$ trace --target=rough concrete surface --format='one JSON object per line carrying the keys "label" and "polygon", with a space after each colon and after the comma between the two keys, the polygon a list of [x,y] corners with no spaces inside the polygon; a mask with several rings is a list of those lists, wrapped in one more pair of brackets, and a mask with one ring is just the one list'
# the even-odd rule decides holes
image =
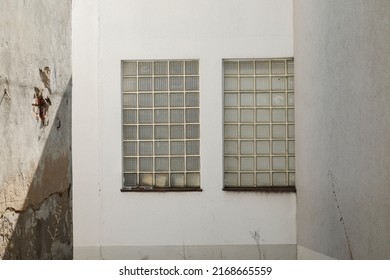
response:
{"label": "rough concrete surface", "polygon": [[72,259],[71,172],[71,8],[72,4],[70,0],[53,1],[49,0],[25,1],[2,0],[0,4],[0,40],[0,133],[0,144],[0,259]]}

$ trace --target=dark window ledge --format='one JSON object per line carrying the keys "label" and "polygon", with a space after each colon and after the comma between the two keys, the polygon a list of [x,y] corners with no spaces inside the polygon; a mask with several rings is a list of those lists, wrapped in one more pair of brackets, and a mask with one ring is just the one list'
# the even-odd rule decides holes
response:
{"label": "dark window ledge", "polygon": [[155,188],[147,187],[129,187],[127,188],[125,187],[121,189],[121,192],[200,192],[203,190],[199,187],[153,187]]}
{"label": "dark window ledge", "polygon": [[280,192],[287,193],[291,192],[295,193],[297,191],[296,190],[295,186],[279,186],[259,187],[231,187],[225,186],[223,189],[223,191],[247,192],[265,192],[276,193]]}

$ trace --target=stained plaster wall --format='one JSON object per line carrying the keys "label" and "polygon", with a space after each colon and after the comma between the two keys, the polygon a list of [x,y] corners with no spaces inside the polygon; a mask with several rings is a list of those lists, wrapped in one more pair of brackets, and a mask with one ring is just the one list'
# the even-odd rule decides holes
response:
{"label": "stained plaster wall", "polygon": [[[71,196],[71,34],[71,0],[54,1],[48,0],[24,1],[2,0],[0,4],[0,95],[0,249],[0,259],[64,259],[72,257],[72,223],[70,202]],[[43,104],[48,110],[39,112],[40,107],[31,105],[37,103],[37,92],[47,99]]]}
{"label": "stained plaster wall", "polygon": [[390,2],[386,0],[366,1],[362,0],[328,1],[296,0],[294,4],[295,77],[296,99],[296,151],[297,215],[298,258],[375,259],[390,259],[390,172],[390,132],[389,128],[390,112],[390,67]]}

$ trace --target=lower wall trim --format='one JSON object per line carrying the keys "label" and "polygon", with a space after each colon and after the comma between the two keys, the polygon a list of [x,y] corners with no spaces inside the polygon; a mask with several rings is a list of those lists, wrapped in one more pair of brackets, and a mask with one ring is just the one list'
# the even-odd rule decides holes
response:
{"label": "lower wall trim", "polygon": [[253,260],[258,259],[281,260],[293,260],[297,258],[297,249],[295,244],[278,244],[274,245],[261,245],[260,248],[256,245],[216,245],[162,246],[118,246],[90,247],[74,246],[74,258],[82,260],[89,259],[98,259],[119,260],[123,259],[134,260],[178,260],[182,259],[195,260]]}
{"label": "lower wall trim", "polygon": [[331,257],[318,252],[299,245],[297,245],[297,259],[300,260],[335,260],[335,259]]}

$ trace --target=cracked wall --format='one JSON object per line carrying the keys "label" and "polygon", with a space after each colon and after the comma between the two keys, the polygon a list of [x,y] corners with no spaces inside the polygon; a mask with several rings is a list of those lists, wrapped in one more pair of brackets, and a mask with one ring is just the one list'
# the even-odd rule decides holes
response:
{"label": "cracked wall", "polygon": [[2,135],[0,144],[0,259],[72,259],[71,170],[71,10],[72,4],[70,0],[52,1],[48,0],[26,1],[5,0],[0,2],[0,25],[6,27],[0,30],[0,130]]}

